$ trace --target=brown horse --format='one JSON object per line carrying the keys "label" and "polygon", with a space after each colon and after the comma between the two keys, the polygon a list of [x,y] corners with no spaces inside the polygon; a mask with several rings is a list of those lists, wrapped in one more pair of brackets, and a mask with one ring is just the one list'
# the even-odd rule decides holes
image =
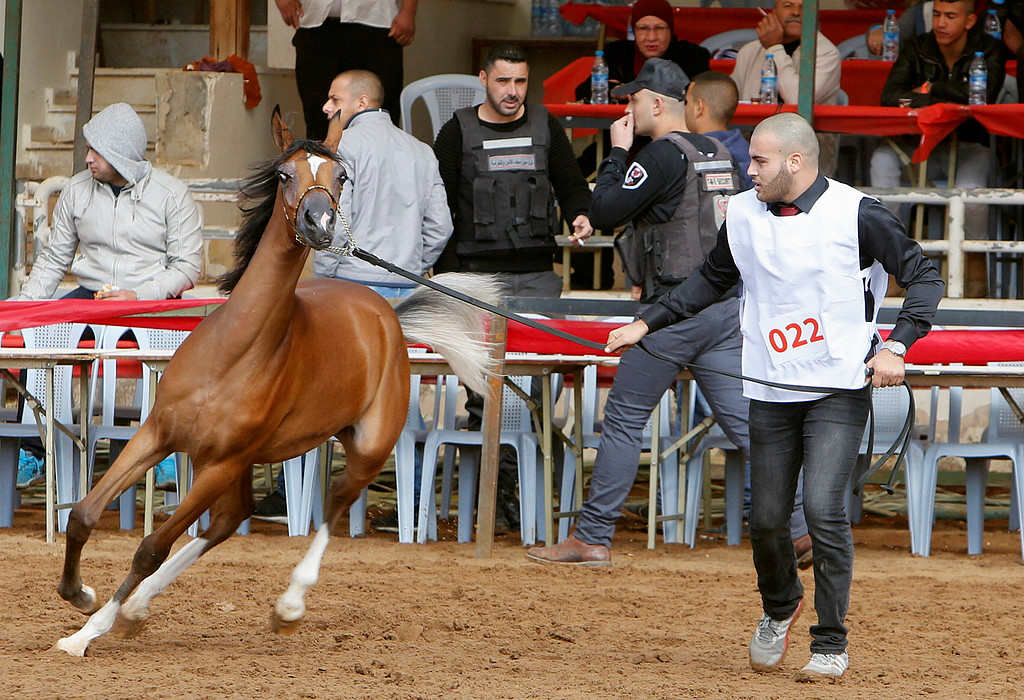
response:
{"label": "brown horse", "polygon": [[[331,246],[339,196],[346,174],[335,153],[343,125],[335,118],[325,142],[295,141],[275,109],[273,120],[275,142],[283,155],[246,182],[243,192],[249,200],[235,246],[236,268],[221,279],[221,289],[231,297],[199,325],[176,352],[161,380],[151,414],[93,490],[71,510],[60,595],[90,618],[80,631],[57,642],[57,647],[73,655],[83,655],[91,641],[117,624],[127,636],[134,633],[146,615],[149,602],[200,556],[230,536],[253,509],[251,465],[276,462],[300,455],[335,435],[345,448],[346,470],[331,486],[325,521],[275,609],[275,630],[298,624],[304,612],[303,595],[316,580],[322,554],[339,519],[382,468],[402,430],[408,409],[409,369],[406,341],[427,343],[443,355],[470,386],[483,390],[490,368],[481,315],[467,305],[423,287],[394,310],[380,295],[360,285],[332,279],[298,280],[310,250]],[[81,552],[104,507],[171,452],[187,452],[194,463],[194,484],[171,516],[139,545],[129,573],[108,603],[99,608],[95,591],[81,582]],[[470,275],[445,275],[446,283],[494,303],[497,285],[489,278]],[[208,509],[212,513],[210,527],[168,559],[173,543]]]}

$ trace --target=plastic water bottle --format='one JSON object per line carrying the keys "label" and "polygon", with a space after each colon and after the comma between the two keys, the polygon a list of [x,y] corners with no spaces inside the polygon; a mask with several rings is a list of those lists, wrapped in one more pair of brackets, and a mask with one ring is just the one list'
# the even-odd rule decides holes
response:
{"label": "plastic water bottle", "polygon": [[546,0],[532,0],[531,11],[531,36],[543,36],[544,5]]}
{"label": "plastic water bottle", "polygon": [[883,46],[882,59],[888,61],[894,61],[898,58],[899,46],[899,26],[895,16],[894,10],[889,9],[887,12],[883,25]]}
{"label": "plastic water bottle", "polygon": [[760,100],[762,104],[778,104],[777,68],[772,54],[767,54],[761,72]]}
{"label": "plastic water bottle", "polygon": [[984,58],[984,54],[980,51],[975,53],[969,69],[969,105],[983,105],[987,104],[987,65]]}
{"label": "plastic water bottle", "polygon": [[609,69],[604,57],[604,52],[600,50],[596,51],[591,73],[591,104],[608,104],[609,100]]}
{"label": "plastic water bottle", "polygon": [[560,11],[559,13],[560,0],[541,0],[543,3],[543,22],[542,24],[544,36],[560,36],[562,32]]}
{"label": "plastic water bottle", "polygon": [[1002,35],[1001,25],[996,9],[990,9],[987,14],[985,21],[984,28],[985,32],[997,40],[1001,41]]}

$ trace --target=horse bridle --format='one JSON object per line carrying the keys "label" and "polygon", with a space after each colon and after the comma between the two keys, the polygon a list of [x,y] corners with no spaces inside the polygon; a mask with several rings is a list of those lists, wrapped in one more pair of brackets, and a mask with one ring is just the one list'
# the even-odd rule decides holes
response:
{"label": "horse bridle", "polygon": [[[351,249],[355,247],[355,242],[350,230],[349,225],[343,211],[339,205],[338,201],[327,187],[319,184],[314,184],[307,188],[299,197],[295,208],[297,213],[300,210],[305,197],[313,190],[321,190],[325,192],[329,198],[334,209],[338,213],[341,218],[346,236],[347,244],[344,248],[327,248],[328,251],[341,253],[347,255],[351,254]],[[298,236],[296,223],[294,219],[289,219],[287,204],[282,201],[282,207],[286,222],[291,227],[293,232],[293,236],[298,244],[303,245],[307,244]]]}

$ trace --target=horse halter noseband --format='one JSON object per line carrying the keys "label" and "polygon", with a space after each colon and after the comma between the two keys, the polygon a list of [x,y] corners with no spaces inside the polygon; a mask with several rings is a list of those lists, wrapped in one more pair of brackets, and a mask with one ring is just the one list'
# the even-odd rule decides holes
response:
{"label": "horse halter noseband", "polygon": [[[347,240],[346,250],[350,250],[355,247],[355,242],[350,230],[349,225],[343,211],[340,207],[337,200],[326,186],[315,184],[307,188],[299,198],[296,204],[296,213],[300,210],[305,197],[313,190],[322,190],[327,194],[335,211],[340,215],[344,228]],[[293,236],[298,244],[303,245],[307,244],[298,236],[296,222],[294,219],[289,219],[288,208],[286,204],[282,201],[282,207],[286,223],[292,228]]]}

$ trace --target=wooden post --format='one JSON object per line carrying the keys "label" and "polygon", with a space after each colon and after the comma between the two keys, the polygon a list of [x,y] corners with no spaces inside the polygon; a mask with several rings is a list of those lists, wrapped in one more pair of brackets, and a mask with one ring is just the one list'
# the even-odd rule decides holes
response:
{"label": "wooden post", "polygon": [[3,58],[2,93],[0,97],[0,290],[6,296],[17,291],[10,289],[10,272],[16,262],[11,260],[11,254],[15,247],[15,237],[18,233],[15,224],[15,178],[17,145],[18,103],[22,17],[22,0],[6,0],[5,27],[3,42]]}
{"label": "wooden post", "polygon": [[96,41],[98,29],[99,0],[85,0],[83,8],[83,16],[79,55],[79,68],[73,153],[73,172],[78,172],[84,169],[87,150],[84,138],[81,137],[83,127],[92,117],[94,83],[96,64]]}
{"label": "wooden post", "polygon": [[801,55],[799,67],[800,74],[798,100],[798,114],[803,117],[813,126],[814,89],[815,83],[817,39],[818,27],[818,0],[807,0],[803,6],[802,32],[801,43]]}
{"label": "wooden post", "polygon": [[217,60],[223,60],[232,55],[248,60],[249,46],[250,12],[249,0],[211,0],[210,9],[210,56]]}
{"label": "wooden post", "polygon": [[[499,446],[503,397],[503,376],[495,376],[488,379],[488,394],[485,398],[482,427],[483,439],[481,447],[477,518],[477,538],[475,554],[476,558],[489,558],[492,553],[499,455]],[[491,319],[490,342],[494,344],[492,352],[498,361],[497,373],[504,373],[504,360],[507,335],[507,322],[504,317],[492,315]]]}

